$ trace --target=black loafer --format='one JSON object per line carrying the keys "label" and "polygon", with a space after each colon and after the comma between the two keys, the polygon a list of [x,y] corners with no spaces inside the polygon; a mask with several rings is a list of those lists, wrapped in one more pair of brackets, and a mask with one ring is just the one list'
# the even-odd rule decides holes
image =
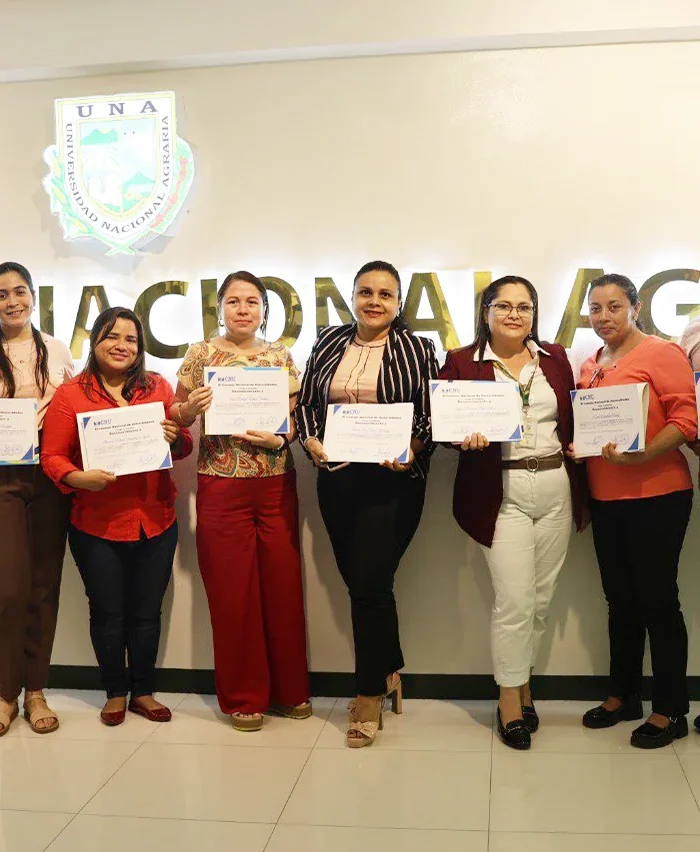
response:
{"label": "black loafer", "polygon": [[539,718],[533,703],[533,705],[522,705],[522,716],[526,726],[530,733],[535,733],[539,727]]}
{"label": "black loafer", "polygon": [[500,708],[498,708],[497,712],[498,732],[504,744],[516,750],[526,750],[530,748],[531,744],[530,732],[527,727],[524,719],[515,720],[504,726],[501,719]]}
{"label": "black loafer", "polygon": [[632,721],[641,719],[644,715],[641,699],[637,696],[629,696],[621,705],[617,710],[611,711],[605,709],[602,705],[594,708],[586,712],[583,717],[582,722],[585,727],[593,729],[599,729],[611,727],[622,721]]}
{"label": "black loafer", "polygon": [[655,749],[670,745],[674,740],[682,738],[688,735],[688,724],[685,716],[670,717],[668,726],[661,728],[651,723],[646,722],[632,732],[631,745],[643,749]]}
{"label": "black loafer", "polygon": [[700,734],[700,715],[695,718],[694,723],[695,728]]}

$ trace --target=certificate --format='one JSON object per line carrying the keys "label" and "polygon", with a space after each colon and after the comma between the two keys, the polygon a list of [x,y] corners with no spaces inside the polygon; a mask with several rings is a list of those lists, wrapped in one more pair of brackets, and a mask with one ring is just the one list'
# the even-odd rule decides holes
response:
{"label": "certificate", "polygon": [[648,384],[638,383],[571,391],[574,417],[574,453],[580,457],[600,456],[605,445],[615,443],[618,452],[644,452],[648,407]]}
{"label": "certificate", "polygon": [[412,403],[397,403],[393,404],[332,404],[328,408],[323,443],[324,451],[330,462],[355,462],[380,463],[396,459],[404,463],[408,462],[413,420],[414,407]]}
{"label": "certificate", "polygon": [[38,438],[37,399],[28,399],[0,398],[0,465],[30,465],[39,463]]}
{"label": "certificate", "polygon": [[171,448],[164,436],[162,421],[166,419],[163,402],[111,408],[77,414],[78,430],[84,470],[100,469],[120,476],[172,468]]}
{"label": "certificate", "polygon": [[242,434],[249,430],[270,432],[280,434],[289,433],[289,368],[269,367],[205,367],[205,384],[211,386],[213,393],[211,408],[205,413],[205,435],[225,435]]}
{"label": "certificate", "polygon": [[522,439],[521,418],[522,418],[520,396],[517,385],[513,382],[462,380],[435,380],[430,382],[431,402],[432,436],[434,441],[462,443],[466,436],[479,432],[491,442],[516,442]]}

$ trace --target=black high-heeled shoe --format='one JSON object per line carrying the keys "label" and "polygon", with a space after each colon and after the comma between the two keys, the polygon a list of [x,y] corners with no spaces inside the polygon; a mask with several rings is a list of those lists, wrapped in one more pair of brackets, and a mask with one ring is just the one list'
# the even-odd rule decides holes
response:
{"label": "black high-heeled shoe", "polygon": [[645,723],[633,731],[630,742],[632,746],[644,749],[655,749],[670,745],[674,741],[688,735],[688,726],[686,716],[677,716],[669,717],[669,723],[664,729],[649,722]]}
{"label": "black high-heeled shoe", "polygon": [[522,705],[522,716],[526,726],[531,734],[536,732],[539,727],[539,717],[533,704],[529,705]]}
{"label": "black high-heeled shoe", "polygon": [[500,707],[497,710],[498,732],[504,744],[516,750],[528,750],[531,746],[531,736],[524,719],[515,720],[504,726],[501,720]]}
{"label": "black high-heeled shoe", "polygon": [[641,719],[644,715],[641,699],[637,696],[630,696],[624,700],[618,709],[611,711],[606,709],[601,705],[586,712],[583,717],[582,722],[585,727],[592,729],[599,729],[611,727],[622,721],[632,721]]}
{"label": "black high-heeled shoe", "polygon": [[700,715],[695,718],[694,722],[694,726],[697,732],[700,733]]}

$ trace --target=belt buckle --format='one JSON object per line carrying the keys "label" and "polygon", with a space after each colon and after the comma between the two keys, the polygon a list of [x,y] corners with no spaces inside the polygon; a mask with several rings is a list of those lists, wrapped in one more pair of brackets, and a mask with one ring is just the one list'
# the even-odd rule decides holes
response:
{"label": "belt buckle", "polygon": [[540,468],[539,459],[535,457],[528,457],[526,460],[526,468],[528,472],[537,472]]}

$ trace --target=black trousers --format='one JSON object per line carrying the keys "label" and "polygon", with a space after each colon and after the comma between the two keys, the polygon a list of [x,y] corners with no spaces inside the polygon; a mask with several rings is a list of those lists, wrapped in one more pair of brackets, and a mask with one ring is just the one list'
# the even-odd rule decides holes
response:
{"label": "black trousers", "polygon": [[91,638],[107,697],[125,696],[130,692],[133,697],[153,694],[156,661],[160,638],[162,601],[171,575],[178,534],[176,522],[161,534],[149,539],[144,534],[138,542],[115,542],[88,534],[71,525],[69,532],[69,545],[83,580],[89,602]]}
{"label": "black trousers", "polygon": [[416,531],[422,514],[426,481],[371,464],[355,464],[332,472],[320,468],[317,484],[321,513],[332,544],[338,568],[349,591],[355,651],[356,694],[373,696],[386,692],[386,677],[404,665],[399,636],[398,618],[393,590],[394,577],[400,561]]}
{"label": "black trousers", "polygon": [[621,698],[641,693],[643,655],[648,632],[653,672],[652,710],[665,716],[685,715],[689,710],[686,676],[688,645],[688,636],[679,600],[677,580],[678,564],[692,505],[692,489],[654,497],[613,501],[591,501],[593,536],[603,587],[609,610],[610,668],[610,695]]}

